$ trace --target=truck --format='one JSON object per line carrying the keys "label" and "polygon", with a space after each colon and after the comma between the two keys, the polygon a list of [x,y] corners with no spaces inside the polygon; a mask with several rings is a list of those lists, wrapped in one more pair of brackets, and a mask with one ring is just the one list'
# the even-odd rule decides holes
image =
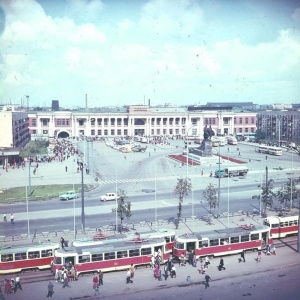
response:
{"label": "truck", "polygon": [[223,169],[217,170],[215,172],[215,177],[227,177],[240,176],[244,176],[248,173],[249,169],[245,166],[231,166],[233,167],[228,167]]}

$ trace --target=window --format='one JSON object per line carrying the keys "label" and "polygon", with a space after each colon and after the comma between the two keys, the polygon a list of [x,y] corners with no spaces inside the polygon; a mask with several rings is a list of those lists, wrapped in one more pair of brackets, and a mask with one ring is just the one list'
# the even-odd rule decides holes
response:
{"label": "window", "polygon": [[31,259],[40,258],[40,252],[38,251],[30,251],[32,252],[28,252],[28,258]]}
{"label": "window", "polygon": [[115,134],[115,130],[113,128],[111,131],[111,135],[114,136]]}
{"label": "window", "polygon": [[95,118],[92,118],[91,121],[91,126],[95,126]]}
{"label": "window", "polygon": [[52,256],[52,249],[47,249],[49,250],[42,250],[41,253],[41,257],[47,257]]}
{"label": "window", "polygon": [[36,122],[37,120],[36,119],[32,119],[31,123],[32,121],[32,126],[36,126]]}
{"label": "window", "polygon": [[245,132],[248,133],[248,128],[245,128]]}
{"label": "window", "polygon": [[43,134],[48,134],[48,130],[43,130]]}
{"label": "window", "polygon": [[133,250],[129,250],[129,257],[139,256],[140,254],[139,249],[135,249]]}
{"label": "window", "polygon": [[219,240],[217,239],[213,239],[215,240],[210,240],[210,246],[215,246],[219,245]]}
{"label": "window", "polygon": [[102,130],[99,130],[98,129],[97,134],[101,136],[102,134]]}
{"label": "window", "polygon": [[296,220],[294,220],[294,225],[298,225],[298,221]]}
{"label": "window", "polygon": [[123,258],[128,257],[128,253],[127,250],[122,250],[124,251],[118,251],[117,254],[117,258]]}
{"label": "window", "polygon": [[108,124],[108,119],[106,117],[104,120],[104,125],[107,126]]}
{"label": "window", "polygon": [[119,128],[117,131],[117,135],[120,136],[121,136],[121,130]]}
{"label": "window", "polygon": [[245,236],[241,236],[241,242],[244,242],[249,241],[249,235],[243,235]]}
{"label": "window", "polygon": [[61,265],[62,263],[61,257],[55,257],[54,259],[54,263],[57,264]]}
{"label": "window", "polygon": [[178,249],[184,249],[184,243],[177,242],[175,247]]}
{"label": "window", "polygon": [[91,130],[91,135],[94,136],[95,134],[95,130]]}
{"label": "window", "polygon": [[293,221],[289,221],[289,226],[293,226],[294,224],[293,225],[294,222]]}
{"label": "window", "polygon": [[235,121],[237,121],[235,116],[234,119],[234,124],[238,123]]}
{"label": "window", "polygon": [[253,117],[251,117],[251,124],[255,124],[255,118]]}
{"label": "window", "polygon": [[242,124],[242,118],[239,118],[239,124]]}
{"label": "window", "polygon": [[124,131],[124,135],[127,136],[128,134],[128,130],[126,128]]}
{"label": "window", "polygon": [[48,124],[48,120],[46,119],[42,119],[42,124],[43,126],[47,126]]}
{"label": "window", "polygon": [[201,240],[203,241],[199,241],[198,247],[200,248],[207,247],[208,247],[208,240]]}
{"label": "window", "polygon": [[242,128],[239,128],[239,133],[242,133]]}
{"label": "window", "polygon": [[33,130],[32,133],[35,134],[36,134],[36,130]]}
{"label": "window", "polygon": [[92,254],[92,261],[102,261],[103,259],[103,254],[102,253],[100,254]]}
{"label": "window", "polygon": [[122,119],[118,118],[117,121],[117,125],[120,126],[122,125]]}
{"label": "window", "polygon": [[78,257],[78,262],[81,263],[90,262],[90,256],[88,255],[81,255],[79,256]]}
{"label": "window", "polygon": [[102,125],[102,119],[98,118],[97,121],[97,125],[100,125],[98,126]]}
{"label": "window", "polygon": [[22,260],[27,258],[27,256],[26,252],[22,252],[20,253],[15,253],[15,260]]}
{"label": "window", "polygon": [[271,228],[278,228],[279,226],[278,222],[277,224],[273,224],[272,223]]}
{"label": "window", "polygon": [[79,126],[83,126],[84,124],[84,120],[83,119],[79,119]]}
{"label": "window", "polygon": [[220,238],[220,243],[221,245],[225,245],[229,243],[229,238],[222,238],[221,240]]}
{"label": "window", "polygon": [[149,255],[153,252],[151,252],[151,247],[147,248],[142,248],[141,251],[141,255]]}
{"label": "window", "polygon": [[108,130],[104,130],[104,135],[107,136],[108,134]]}
{"label": "window", "polygon": [[230,237],[230,242],[233,243],[239,243],[239,236],[235,237]]}
{"label": "window", "polygon": [[104,253],[104,260],[111,260],[117,258],[115,256],[115,252],[107,252],[109,253]]}
{"label": "window", "polygon": [[111,126],[114,126],[115,124],[115,119],[113,117],[111,120]]}
{"label": "window", "polygon": [[259,240],[259,233],[255,234],[251,234],[251,238],[252,242],[254,240]]}
{"label": "window", "polygon": [[248,117],[246,117],[245,120],[245,124],[248,124]]}
{"label": "window", "polygon": [[13,259],[13,255],[12,254],[9,254],[5,255],[1,255],[1,262],[3,262],[12,261]]}

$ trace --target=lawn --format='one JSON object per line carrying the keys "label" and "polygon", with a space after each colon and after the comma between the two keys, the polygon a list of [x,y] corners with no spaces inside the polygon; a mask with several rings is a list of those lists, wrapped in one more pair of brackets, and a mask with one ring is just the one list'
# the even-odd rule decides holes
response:
{"label": "lawn", "polygon": [[[58,197],[60,194],[73,189],[73,184],[65,184],[63,185],[47,185],[31,186],[32,192],[31,197],[28,197],[29,201],[44,199],[53,198]],[[0,193],[0,203],[26,201],[26,187],[15,187],[17,188],[12,188],[4,190],[3,189],[3,193]],[[80,193],[81,189],[81,183],[74,186],[75,191]],[[88,185],[84,185],[84,189],[86,190],[90,187]]]}

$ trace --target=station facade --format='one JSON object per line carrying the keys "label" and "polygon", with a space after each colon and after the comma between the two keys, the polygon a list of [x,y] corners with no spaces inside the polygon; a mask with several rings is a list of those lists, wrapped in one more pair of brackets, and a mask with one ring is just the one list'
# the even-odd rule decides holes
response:
{"label": "station facade", "polygon": [[193,136],[202,137],[204,126],[211,127],[218,135],[254,135],[256,131],[256,112],[235,111],[229,107],[211,108],[206,106],[172,107],[154,107],[146,105],[132,105],[121,107],[108,107],[91,110],[81,111],[52,111],[28,112],[29,124],[29,129],[32,139],[41,138],[61,138],[85,136],[88,137],[108,137],[143,136],[151,138],[157,136],[182,136],[180,137]]}

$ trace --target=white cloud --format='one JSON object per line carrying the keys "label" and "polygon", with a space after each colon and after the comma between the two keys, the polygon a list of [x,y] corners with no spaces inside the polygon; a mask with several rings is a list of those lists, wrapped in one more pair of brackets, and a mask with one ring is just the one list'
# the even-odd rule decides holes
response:
{"label": "white cloud", "polygon": [[295,9],[293,15],[292,13],[292,18],[296,23],[300,23],[300,7]]}

